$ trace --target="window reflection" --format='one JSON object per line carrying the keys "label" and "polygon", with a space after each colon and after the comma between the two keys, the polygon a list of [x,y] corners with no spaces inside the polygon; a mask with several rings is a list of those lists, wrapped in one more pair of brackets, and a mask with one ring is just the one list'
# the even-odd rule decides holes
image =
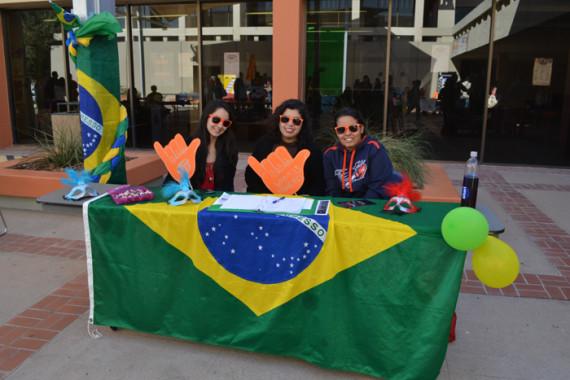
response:
{"label": "window reflection", "polygon": [[163,4],[157,5],[133,6],[132,11],[133,62],[134,72],[133,106],[130,112],[134,112],[137,132],[137,146],[150,147],[154,141],[168,142],[177,132],[188,137],[192,125],[197,123],[199,103],[198,46],[196,23],[196,4]]}
{"label": "window reflection", "polygon": [[[20,143],[33,142],[38,132],[52,133],[51,126],[51,114],[59,111],[65,111],[66,97],[66,79],[67,75],[61,64],[63,57],[61,48],[62,44],[62,39],[60,26],[51,10],[6,11],[7,35],[11,38],[7,41],[11,70],[10,75],[14,109],[13,120],[15,127],[15,142]],[[76,86],[69,89],[76,100]]]}
{"label": "window reflection", "polygon": [[[237,112],[238,121],[235,126],[235,130],[241,150],[249,150],[260,136],[265,133],[265,120],[271,113],[272,78],[272,1],[267,1],[216,3],[204,3],[202,11],[203,76],[202,83],[203,98],[205,103],[214,99],[222,99],[233,104]],[[234,25],[229,29],[224,27]]]}

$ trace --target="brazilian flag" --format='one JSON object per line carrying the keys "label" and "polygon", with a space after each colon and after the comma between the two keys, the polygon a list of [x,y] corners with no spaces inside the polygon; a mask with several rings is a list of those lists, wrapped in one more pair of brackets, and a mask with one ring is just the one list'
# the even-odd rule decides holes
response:
{"label": "brazilian flag", "polygon": [[111,326],[253,351],[299,358],[323,367],[356,372],[389,379],[435,379],[444,360],[451,320],[459,291],[465,254],[451,248],[443,241],[440,231],[441,220],[456,204],[424,203],[419,214],[398,216],[381,213],[381,204],[362,207],[359,211],[332,206],[328,216],[220,212],[209,207],[215,198],[207,198],[200,205],[168,206],[160,197],[151,203],[122,206],[116,206],[108,196],[84,205],[90,279],[90,321],[97,325]]}
{"label": "brazilian flag", "polygon": [[66,11],[50,0],[50,5],[60,22],[68,33],[67,44],[70,56],[76,65],[78,81],[80,118],[84,167],[91,175],[94,181],[102,183],[126,183],[126,174],[124,154],[124,147],[127,135],[128,122],[126,108],[120,104],[120,86],[118,52],[116,34],[122,31],[120,24],[112,14],[105,12],[92,16],[83,23],[78,17]]}
{"label": "brazilian flag", "polygon": [[106,183],[126,183],[126,173],[124,155],[124,143],[117,144],[118,140],[127,138],[116,133],[121,127],[125,128],[128,122],[126,108],[120,104],[120,88],[118,52],[116,34],[121,31],[120,23],[109,13],[102,13],[91,17],[88,21],[77,30],[76,35],[78,41],[76,62],[79,90],[80,114],[85,170],[94,171],[102,162],[114,160],[112,171],[110,167],[101,175],[99,182]]}

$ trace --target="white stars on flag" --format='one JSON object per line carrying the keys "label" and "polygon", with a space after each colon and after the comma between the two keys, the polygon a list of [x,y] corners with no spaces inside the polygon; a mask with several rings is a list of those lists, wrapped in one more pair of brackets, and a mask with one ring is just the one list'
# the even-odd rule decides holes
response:
{"label": "white stars on flag", "polygon": [[[322,240],[312,231],[308,231],[304,225],[300,227],[297,220],[289,221],[289,217],[277,215],[271,220],[265,215],[255,218],[234,213],[212,213],[205,211],[208,218],[199,219],[200,228],[203,239],[210,252],[221,265],[232,273],[247,280],[270,284],[289,280],[305,270],[315,258],[319,252]],[[281,228],[283,224],[286,228]]]}

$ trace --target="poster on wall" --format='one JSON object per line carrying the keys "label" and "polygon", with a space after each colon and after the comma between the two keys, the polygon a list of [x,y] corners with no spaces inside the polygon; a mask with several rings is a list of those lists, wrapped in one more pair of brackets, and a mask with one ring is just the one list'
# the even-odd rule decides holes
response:
{"label": "poster on wall", "polygon": [[551,82],[552,71],[553,59],[551,58],[535,58],[534,61],[532,83],[533,86],[550,86]]}
{"label": "poster on wall", "polygon": [[238,52],[224,52],[224,74],[227,75],[232,75],[236,76],[239,75],[239,67],[240,53]]}

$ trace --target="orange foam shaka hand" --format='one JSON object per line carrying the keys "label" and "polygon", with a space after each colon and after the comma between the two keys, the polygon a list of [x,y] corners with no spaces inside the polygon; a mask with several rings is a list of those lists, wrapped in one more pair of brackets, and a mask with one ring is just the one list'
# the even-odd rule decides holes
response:
{"label": "orange foam shaka hand", "polygon": [[190,179],[192,177],[196,169],[195,160],[197,150],[200,144],[200,140],[197,138],[193,139],[187,147],[185,140],[180,134],[178,134],[164,147],[158,142],[154,142],[154,148],[170,174],[178,183],[182,177],[179,168],[185,169]]}
{"label": "orange foam shaka hand", "polygon": [[304,182],[304,166],[306,161],[310,155],[310,151],[306,149],[299,151],[294,159],[285,148],[281,146],[260,162],[252,156],[248,157],[248,164],[259,176],[270,191],[274,194],[280,194],[291,195],[296,193],[302,186]]}

